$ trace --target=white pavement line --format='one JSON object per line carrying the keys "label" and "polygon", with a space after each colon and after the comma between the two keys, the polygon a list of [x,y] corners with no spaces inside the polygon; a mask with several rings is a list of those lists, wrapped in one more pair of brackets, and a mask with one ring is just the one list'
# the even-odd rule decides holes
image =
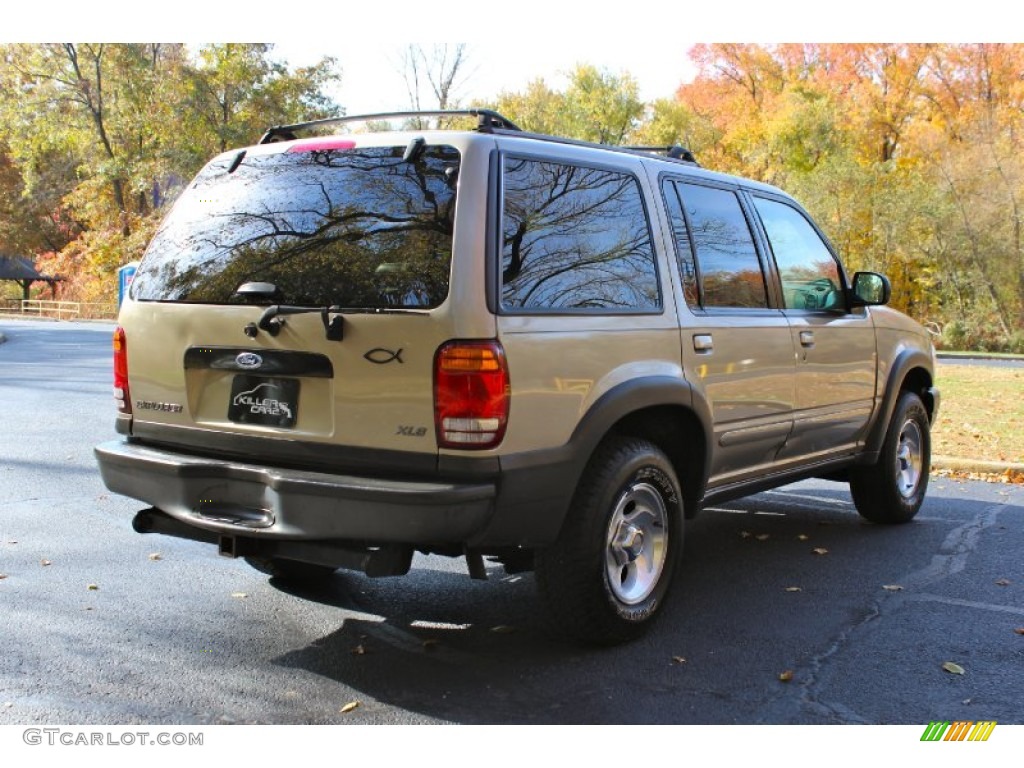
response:
{"label": "white pavement line", "polygon": [[907,575],[903,582],[904,587],[919,587],[945,579],[963,570],[970,556],[975,553],[983,530],[996,525],[999,513],[1010,507],[1005,504],[998,504],[987,508],[975,518],[951,531],[941,545],[939,553],[933,556],[929,565]]}
{"label": "white pavement line", "polygon": [[907,601],[931,602],[943,604],[1011,614],[1024,617],[1024,608],[1019,607],[966,600],[924,593],[902,595]]}
{"label": "white pavement line", "polygon": [[813,501],[817,503],[822,503],[843,506],[852,506],[852,501],[838,499],[834,499],[813,495],[781,491],[767,491],[766,495],[783,496]]}
{"label": "white pavement line", "polygon": [[702,510],[704,511],[730,514],[745,515],[772,516],[786,516],[786,512],[770,511],[766,511],[754,509],[747,510],[743,509],[734,509],[711,507],[707,507]]}

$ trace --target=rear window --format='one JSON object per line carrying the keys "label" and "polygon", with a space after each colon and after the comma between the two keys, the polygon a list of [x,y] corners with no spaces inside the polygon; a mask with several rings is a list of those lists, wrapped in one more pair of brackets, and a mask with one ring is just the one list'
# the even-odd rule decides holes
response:
{"label": "rear window", "polygon": [[427,146],[414,161],[403,161],[404,147],[317,149],[247,156],[231,171],[236,155],[211,162],[183,195],[152,240],[133,283],[132,297],[144,301],[234,303],[237,287],[248,282],[269,282],[279,289],[275,302],[304,306],[338,306],[358,308],[432,308],[447,298],[452,246],[453,217],[459,164],[459,152],[451,146]]}

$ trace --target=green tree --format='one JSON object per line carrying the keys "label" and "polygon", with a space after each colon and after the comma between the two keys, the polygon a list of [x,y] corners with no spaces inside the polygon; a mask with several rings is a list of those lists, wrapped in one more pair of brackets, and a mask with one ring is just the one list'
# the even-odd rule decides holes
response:
{"label": "green tree", "polygon": [[643,117],[645,105],[640,99],[637,83],[629,74],[616,75],[587,64],[579,64],[571,74],[568,87],[564,92],[553,91],[542,79],[531,82],[523,93],[501,93],[497,100],[497,109],[526,130],[563,136],[606,144],[617,145],[629,140],[637,130]]}

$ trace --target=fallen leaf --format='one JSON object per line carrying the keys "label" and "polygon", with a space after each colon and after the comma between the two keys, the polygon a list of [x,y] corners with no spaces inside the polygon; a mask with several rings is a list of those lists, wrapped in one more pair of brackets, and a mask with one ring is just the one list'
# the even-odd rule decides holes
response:
{"label": "fallen leaf", "polygon": [[40,565],[44,567],[49,566],[52,564],[50,560],[45,559],[40,560]]}
{"label": "fallen leaf", "polygon": [[248,597],[247,593],[243,592],[233,592],[231,595],[232,598],[240,599],[244,599]]}
{"label": "fallen leaf", "polygon": [[1002,578],[995,581],[995,584],[1001,586],[1007,586],[1011,584],[1010,580],[1003,578]]}
{"label": "fallen leaf", "polygon": [[947,661],[942,664],[942,669],[950,673],[960,675],[965,675],[965,669],[956,663]]}
{"label": "fallen leaf", "polygon": [[755,537],[757,541],[764,541],[769,539],[771,535],[767,534],[760,534]]}
{"label": "fallen leaf", "polygon": [[805,534],[799,534],[796,538],[800,541],[805,541],[809,540],[809,536]]}
{"label": "fallen leaf", "polygon": [[685,664],[687,661],[685,657],[677,656],[672,656],[672,662],[676,664]]}
{"label": "fallen leaf", "polygon": [[6,579],[8,575],[0,573],[0,580]]}
{"label": "fallen leaf", "polygon": [[157,561],[162,560],[162,555],[159,553],[151,553],[148,557],[149,560],[153,561]]}
{"label": "fallen leaf", "polygon": [[1024,627],[1019,627],[1015,628],[1014,632],[1019,635],[1024,635]]}
{"label": "fallen leaf", "polygon": [[883,585],[883,589],[889,591],[903,591],[903,586],[895,584],[891,584],[889,585]]}
{"label": "fallen leaf", "polygon": [[91,583],[87,585],[87,589],[91,591],[95,591],[99,590],[99,588],[97,584],[93,584]]}
{"label": "fallen leaf", "polygon": [[354,655],[365,655],[366,653],[365,647],[361,644],[354,647],[350,652]]}
{"label": "fallen leaf", "polygon": [[828,554],[829,550],[825,548],[816,548],[812,550],[812,552],[817,555],[823,555]]}
{"label": "fallen leaf", "polygon": [[790,586],[785,588],[786,593],[787,592],[798,592],[802,591],[802,588],[797,586]]}
{"label": "fallen leaf", "polygon": [[778,680],[782,682],[787,682],[791,681],[794,677],[795,673],[791,670],[786,670],[778,675]]}
{"label": "fallen leaf", "polygon": [[343,714],[348,713],[356,709],[360,705],[360,701],[353,701],[346,704],[340,708],[339,712]]}

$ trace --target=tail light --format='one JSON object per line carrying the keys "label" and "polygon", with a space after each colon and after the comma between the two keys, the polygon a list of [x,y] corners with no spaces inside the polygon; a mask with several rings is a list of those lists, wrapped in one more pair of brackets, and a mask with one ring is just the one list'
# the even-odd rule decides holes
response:
{"label": "tail light", "polygon": [[485,449],[497,446],[504,437],[510,405],[510,387],[508,369],[503,349],[498,341],[452,341],[441,346],[435,356],[434,379],[434,404],[438,446],[442,448]]}
{"label": "tail light", "polygon": [[128,382],[127,348],[125,334],[123,328],[117,327],[113,335],[113,346],[114,356],[113,360],[114,374],[114,397],[118,405],[119,412],[128,414],[132,413]]}

